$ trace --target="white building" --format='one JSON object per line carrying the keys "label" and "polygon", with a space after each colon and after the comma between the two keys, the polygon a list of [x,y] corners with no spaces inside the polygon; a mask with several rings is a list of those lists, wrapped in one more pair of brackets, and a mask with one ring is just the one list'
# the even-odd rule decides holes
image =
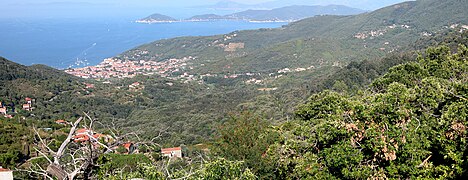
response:
{"label": "white building", "polygon": [[5,169],[0,166],[0,180],[13,180],[13,171],[9,170],[10,169]]}
{"label": "white building", "polygon": [[171,158],[175,157],[180,158],[182,158],[182,151],[181,147],[174,147],[176,148],[171,148],[161,149],[161,154],[162,152],[163,156],[166,156]]}

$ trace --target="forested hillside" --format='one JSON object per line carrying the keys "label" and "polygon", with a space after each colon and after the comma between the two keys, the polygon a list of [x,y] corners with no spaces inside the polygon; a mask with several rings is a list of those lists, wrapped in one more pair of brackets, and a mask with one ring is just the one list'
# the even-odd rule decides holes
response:
{"label": "forested hillside", "polygon": [[[462,179],[467,177],[468,77],[468,2],[454,0],[442,1],[422,0],[402,3],[357,16],[324,16],[307,19],[280,28],[233,32],[225,35],[168,39],[141,46],[113,58],[122,61],[167,61],[174,65],[185,59],[176,70],[126,78],[110,78],[82,79],[42,65],[23,66],[0,57],[0,108],[5,107],[8,111],[0,117],[0,166],[11,168],[22,168],[21,178],[45,178],[41,172],[50,167],[66,171],[81,170],[71,178],[94,179],[301,179]],[[75,128],[84,128],[99,138],[86,141],[69,141],[64,156],[57,152],[67,137],[74,134]],[[179,146],[185,157],[173,159],[162,157],[161,148]],[[135,155],[123,147],[127,142],[135,145]],[[56,172],[46,171],[45,175],[56,176]],[[86,158],[75,159],[75,154]]]}
{"label": "forested hillside", "polygon": [[[203,99],[212,99],[208,102],[218,104],[218,97],[231,97],[236,100],[226,106],[215,106],[211,112],[223,112],[223,114],[240,110],[250,110],[265,116],[273,121],[283,121],[291,118],[296,104],[304,101],[311,92],[319,92],[325,89],[333,89],[339,91],[356,91],[369,84],[374,79],[384,74],[392,66],[411,61],[419,50],[446,42],[450,42],[452,48],[461,43],[466,43],[467,20],[468,14],[464,9],[468,8],[468,3],[454,0],[446,1],[427,0],[407,2],[380,9],[369,13],[353,16],[324,16],[307,19],[276,29],[267,29],[233,32],[229,34],[205,37],[187,37],[163,40],[144,45],[124,53],[116,58],[123,60],[144,60],[165,61],[170,58],[196,57],[196,59],[188,62],[187,68],[181,69],[174,77],[185,74],[195,77],[197,81],[191,81],[198,86],[203,87],[199,93]],[[171,128],[183,127],[177,134],[191,134],[202,129],[195,130],[183,122],[173,118],[165,119],[159,115],[155,118],[150,118],[154,112],[163,113],[160,111],[145,110],[132,114],[132,120],[146,122],[156,122],[160,124],[171,124]],[[207,112],[198,114],[199,110],[194,105],[201,99],[190,99],[187,103],[177,104],[177,116],[184,114],[183,119],[193,122],[206,122]],[[215,123],[225,116],[218,113],[209,113]],[[174,106],[166,104],[170,113]]]}
{"label": "forested hillside", "polygon": [[[92,89],[87,89],[86,84],[91,82],[72,76],[62,71],[58,70],[42,65],[25,66],[17,64],[0,57],[0,101],[9,106],[12,111],[14,107],[16,112],[24,116],[28,116],[32,113],[37,120],[53,120],[67,118],[76,118],[84,111],[94,110],[92,112],[106,119],[127,117],[131,109],[130,106],[123,105],[104,94],[112,94],[112,91],[103,92],[97,96]],[[26,103],[24,99],[28,97],[34,99],[33,105],[34,111],[30,113],[23,111],[21,105]]]}
{"label": "forested hillside", "polygon": [[[150,139],[161,131],[165,132],[161,143],[172,145],[200,143],[209,140],[218,126],[228,119],[228,115],[241,111],[247,110],[277,123],[291,119],[296,105],[304,101],[312,93],[327,89],[355,93],[386,72],[392,66],[411,61],[419,50],[434,45],[449,43],[452,49],[456,49],[456,44],[467,44],[465,11],[461,10],[467,3],[455,1],[419,1],[400,4],[357,16],[325,16],[308,19],[277,29],[268,29],[236,32],[226,35],[207,37],[189,37],[164,40],[142,46],[123,54],[117,58],[131,60],[150,60],[163,61],[170,57],[178,57],[197,56],[196,60],[188,61],[188,67],[171,75],[175,77],[193,75],[198,81],[188,81],[158,76],[138,76],[134,78],[122,79],[82,80],[43,66],[26,67],[3,60],[2,71],[2,85],[0,100],[9,104],[13,103],[17,108],[19,115],[47,122],[52,122],[58,119],[73,119],[79,117],[82,112],[87,112],[97,117],[105,124],[112,123],[127,132],[136,131],[144,137]],[[20,111],[26,97],[35,98],[34,111],[30,112]],[[432,23],[422,23],[419,18],[434,18]],[[372,36],[372,32],[382,28],[386,31],[377,31],[384,34]],[[142,84],[137,88],[131,88],[132,83]],[[230,42],[239,48],[228,48]],[[244,48],[240,48],[239,42],[244,44]],[[432,9],[431,13],[427,14],[427,9]],[[89,89],[87,84],[93,84]]]}
{"label": "forested hillside", "polygon": [[[121,168],[126,167],[119,161],[129,156],[108,155],[103,158],[104,165],[96,168],[97,173],[95,177],[99,179],[139,178],[156,179],[336,179],[385,179],[389,178],[404,179],[462,179],[468,175],[466,168],[467,164],[466,143],[468,120],[468,48],[462,44],[453,53],[447,45],[429,49],[410,62],[391,67],[389,72],[372,82],[371,86],[353,95],[328,90],[312,95],[307,102],[298,106],[294,114],[293,120],[275,125],[260,116],[247,112],[234,115],[218,129],[218,135],[211,144],[207,160],[180,159],[153,162],[143,156],[132,156],[142,158],[138,166],[120,172],[108,167]],[[191,157],[203,157],[199,154]],[[128,163],[136,163],[128,159]]]}
{"label": "forested hillside", "polygon": [[[467,13],[468,3],[461,1],[453,0],[445,1],[423,0],[421,1],[411,1],[387,7],[368,13],[352,16],[323,16],[306,19],[277,29],[266,29],[235,32],[224,35],[205,37],[186,37],[157,41],[123,53],[119,58],[132,60],[151,59],[158,61],[163,61],[169,58],[179,58],[191,56],[199,57],[197,61],[192,64],[196,67],[188,72],[192,74],[200,75],[208,73],[220,73],[229,74],[251,72],[271,73],[285,68],[317,66],[317,68],[341,64],[344,65],[350,62],[376,58],[388,53],[403,50],[420,38],[430,34],[434,34],[455,24],[467,25]],[[231,43],[243,43],[245,48],[225,49]],[[149,51],[145,55],[137,54],[142,51]]]}
{"label": "forested hillside", "polygon": [[267,151],[267,157],[279,168],[275,169],[276,177],[289,178],[323,177],[344,179],[381,178],[449,178],[449,179],[466,177],[466,143],[467,107],[467,84],[468,77],[467,50],[466,46],[461,46],[456,53],[452,53],[447,46],[428,49],[424,56],[419,56],[416,61],[392,67],[388,73],[373,82],[370,88],[354,96],[327,91],[313,95],[306,104],[299,106],[296,114],[299,120],[284,124],[273,131],[281,136]]}

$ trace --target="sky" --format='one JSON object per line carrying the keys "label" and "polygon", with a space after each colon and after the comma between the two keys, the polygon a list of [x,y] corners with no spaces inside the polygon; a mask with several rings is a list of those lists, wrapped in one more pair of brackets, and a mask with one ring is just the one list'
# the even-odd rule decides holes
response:
{"label": "sky", "polygon": [[[206,13],[228,14],[233,12],[211,12],[207,9],[193,7],[208,5],[212,5],[224,0],[0,0],[0,19],[23,18],[82,18],[105,17],[118,17],[133,18],[145,16],[154,13],[159,13],[172,16],[178,18],[187,18],[191,16]],[[370,10],[404,1],[405,0],[230,0],[238,3],[247,4],[254,4],[267,3],[273,1],[276,6],[299,5],[313,5],[340,4],[368,10]]]}

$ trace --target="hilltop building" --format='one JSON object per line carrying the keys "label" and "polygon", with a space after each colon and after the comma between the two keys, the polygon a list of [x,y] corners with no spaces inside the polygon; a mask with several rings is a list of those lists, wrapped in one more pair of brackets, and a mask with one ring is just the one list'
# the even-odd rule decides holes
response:
{"label": "hilltop building", "polygon": [[0,107],[0,114],[5,115],[7,114],[7,108],[5,107]]}
{"label": "hilltop building", "polygon": [[13,177],[13,171],[9,170],[10,169],[5,169],[0,166],[0,180],[11,180],[15,179]]}
{"label": "hilltop building", "polygon": [[23,110],[28,111],[32,111],[34,109],[32,105],[32,103],[34,100],[34,99],[27,97],[25,98],[26,104],[23,104]]}
{"label": "hilltop building", "polygon": [[177,157],[175,158],[180,158],[184,157],[182,155],[182,151],[181,147],[177,147],[173,148],[169,148],[161,149],[161,152],[163,155],[164,156],[172,158]]}

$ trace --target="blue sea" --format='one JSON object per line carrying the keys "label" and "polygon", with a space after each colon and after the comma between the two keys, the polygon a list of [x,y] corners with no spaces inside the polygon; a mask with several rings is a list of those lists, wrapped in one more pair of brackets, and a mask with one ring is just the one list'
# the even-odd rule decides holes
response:
{"label": "blue sea", "polygon": [[106,58],[114,56],[140,45],[162,39],[184,36],[202,36],[228,33],[233,31],[240,30],[267,28],[277,28],[287,23],[253,23],[242,21],[187,22],[146,24],[142,24],[136,23],[130,20],[112,19],[42,19],[38,20],[12,19],[0,19],[0,55],[15,62],[26,65],[39,64],[45,64],[52,67],[62,69],[72,67],[81,67],[87,65],[96,65]]}

